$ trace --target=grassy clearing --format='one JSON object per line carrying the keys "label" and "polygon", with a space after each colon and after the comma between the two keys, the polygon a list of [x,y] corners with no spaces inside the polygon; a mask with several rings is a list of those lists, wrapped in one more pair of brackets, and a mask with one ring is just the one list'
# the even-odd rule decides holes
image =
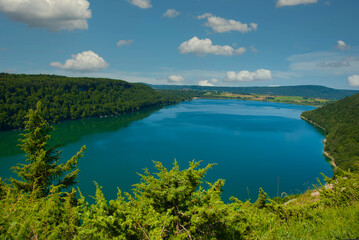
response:
{"label": "grassy clearing", "polygon": [[332,100],[317,98],[310,98],[294,96],[283,96],[271,95],[249,94],[238,94],[227,92],[208,92],[203,95],[203,97],[208,98],[213,98],[234,99],[247,100],[258,101],[275,102],[286,103],[302,105],[321,106],[325,105],[331,102],[333,102]]}

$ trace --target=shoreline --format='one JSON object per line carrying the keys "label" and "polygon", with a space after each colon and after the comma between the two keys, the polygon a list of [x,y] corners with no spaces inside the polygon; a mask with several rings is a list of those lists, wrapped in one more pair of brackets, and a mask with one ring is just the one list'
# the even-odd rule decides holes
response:
{"label": "shoreline", "polygon": [[[277,103],[290,104],[303,106],[307,106],[320,107],[325,105],[327,104],[313,104],[306,102],[285,100],[279,101],[267,99],[246,98],[242,98],[225,96],[219,96],[215,95],[217,96],[203,96],[199,98],[206,99],[230,99],[248,101],[255,101],[264,102]],[[329,101],[331,100],[326,100]]]}
{"label": "shoreline", "polygon": [[327,132],[325,128],[310,120],[306,118],[301,115],[300,118],[315,126],[320,128],[320,129],[324,130],[325,134],[325,137],[323,141],[324,146],[323,147],[323,155],[329,159],[330,159],[329,163],[331,166],[333,170],[334,173],[337,168],[337,165],[336,165],[334,157],[332,157],[326,150],[325,152],[326,143],[327,139],[326,138]]}

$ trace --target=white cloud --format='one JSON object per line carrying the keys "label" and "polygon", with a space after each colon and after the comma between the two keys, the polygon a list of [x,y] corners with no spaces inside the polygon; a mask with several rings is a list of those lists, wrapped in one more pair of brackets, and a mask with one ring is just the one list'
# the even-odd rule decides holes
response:
{"label": "white cloud", "polygon": [[243,54],[246,50],[247,49],[243,47],[236,49],[232,47],[227,45],[222,46],[220,45],[213,45],[211,40],[207,38],[203,39],[200,39],[196,36],[191,39],[182,43],[178,48],[180,52],[180,53],[184,54],[189,53],[193,53],[197,55],[203,56],[208,54],[221,55],[230,56]]}
{"label": "white cloud", "polygon": [[349,76],[347,80],[348,84],[353,87],[359,87],[359,75],[351,75],[353,76]]}
{"label": "white cloud", "polygon": [[89,9],[90,3],[86,0],[9,0],[0,0],[0,11],[8,18],[13,21],[24,23],[33,28],[44,28],[50,31],[70,30],[79,29],[88,29],[87,19],[91,18],[91,10]]}
{"label": "white cloud", "polygon": [[91,51],[84,51],[84,52],[76,54],[77,55],[72,55],[72,59],[70,59],[66,60],[64,64],[62,64],[58,62],[54,62],[50,63],[50,66],[67,70],[82,72],[96,72],[103,69],[107,68],[109,65],[105,60],[95,53]]}
{"label": "white cloud", "polygon": [[249,47],[250,49],[253,53],[257,53],[258,51],[259,50],[255,48],[254,45],[252,45]]}
{"label": "white cloud", "polygon": [[[83,76],[104,78],[120,79],[131,82],[141,82],[153,84],[159,84],[164,85],[169,83],[168,77],[174,73],[174,70],[171,68],[160,68],[159,66],[158,71],[144,72],[131,72],[121,71],[117,69],[112,68],[113,72],[111,70],[99,72],[82,73],[76,72],[69,72],[65,75],[72,76]],[[183,77],[184,81],[170,84],[183,84],[196,85],[198,84],[198,80],[203,79],[211,79],[212,82],[214,78],[219,79],[224,77],[225,72],[221,71],[217,71],[209,69],[208,70],[188,69],[190,70],[185,70],[175,73]],[[50,70],[49,74],[54,74],[54,72]],[[64,74],[59,72],[56,74]]]}
{"label": "white cloud", "polygon": [[276,4],[276,7],[293,6],[303,4],[307,4],[316,3],[319,1],[317,0],[278,0]]}
{"label": "white cloud", "polygon": [[180,16],[180,12],[179,12],[174,9],[169,9],[161,16],[163,17],[174,18],[178,16],[179,14]]}
{"label": "white cloud", "polygon": [[262,80],[270,80],[272,79],[272,75],[270,70],[263,69],[259,69],[254,72],[245,71],[241,71],[237,73],[230,71],[226,73],[225,81],[232,82],[236,81],[241,82],[246,82]]}
{"label": "white cloud", "polygon": [[176,83],[183,82],[184,80],[184,78],[180,75],[171,75],[169,76],[168,77],[168,81],[172,83]]}
{"label": "white cloud", "polygon": [[209,82],[208,80],[200,80],[198,83],[199,86],[214,86],[214,84]]}
{"label": "white cloud", "polygon": [[199,20],[210,17],[210,16],[214,16],[213,15],[212,13],[205,13],[199,16],[196,17],[199,19]]}
{"label": "white cloud", "polygon": [[344,41],[340,40],[339,41],[338,39],[336,48],[341,50],[345,50],[350,48]]}
{"label": "white cloud", "polygon": [[310,73],[316,76],[322,76],[345,75],[356,74],[359,68],[359,48],[352,48],[350,52],[351,56],[346,55],[348,51],[337,51],[333,50],[329,51],[315,52],[293,55],[286,59],[290,62],[290,69],[297,72],[302,72]]}
{"label": "white cloud", "polygon": [[116,45],[119,47],[123,46],[124,45],[131,45],[133,42],[133,40],[119,40]]}
{"label": "white cloud", "polygon": [[206,13],[202,15],[201,15],[196,18],[201,19],[207,18],[207,22],[204,25],[211,28],[215,32],[224,33],[222,32],[238,31],[242,33],[253,31],[257,30],[258,24],[254,23],[246,24],[247,23],[242,23],[239,21],[234,20],[230,19],[229,20],[224,18],[215,16],[210,13]]}
{"label": "white cloud", "polygon": [[131,4],[137,6],[144,9],[149,8],[153,7],[152,6],[150,0],[126,0]]}
{"label": "white cloud", "polygon": [[216,78],[209,80],[200,80],[198,83],[199,86],[214,86],[214,83],[218,83],[218,79],[214,79]]}

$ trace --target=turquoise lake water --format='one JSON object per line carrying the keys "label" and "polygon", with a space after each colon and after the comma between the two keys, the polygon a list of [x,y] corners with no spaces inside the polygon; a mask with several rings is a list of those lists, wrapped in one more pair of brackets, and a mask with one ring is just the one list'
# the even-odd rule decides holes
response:
{"label": "turquoise lake water", "polygon": [[[65,143],[62,156],[65,160],[75,154],[84,145],[88,146],[85,155],[80,161],[79,187],[86,197],[95,194],[94,180],[100,185],[108,200],[116,197],[118,187],[124,192],[130,192],[133,184],[138,183],[141,177],[135,173],[143,173],[144,167],[154,172],[153,161],[161,161],[167,168],[171,168],[173,162],[176,158],[182,169],[188,168],[188,162],[193,160],[202,161],[201,166],[205,167],[208,163],[217,163],[206,175],[205,181],[213,182],[220,178],[227,180],[223,190],[223,200],[227,202],[231,195],[243,200],[256,200],[260,186],[272,197],[279,195],[300,193],[312,187],[322,172],[331,178],[332,169],[323,155],[323,135],[311,125],[299,118],[303,111],[314,109],[313,107],[274,103],[233,100],[211,100],[199,99],[160,109],[147,110],[142,112],[113,117],[68,121],[55,125],[56,130],[53,136],[53,142]],[[9,168],[25,158],[14,147],[18,135],[18,131],[0,132],[0,175],[3,179],[13,176]]]}

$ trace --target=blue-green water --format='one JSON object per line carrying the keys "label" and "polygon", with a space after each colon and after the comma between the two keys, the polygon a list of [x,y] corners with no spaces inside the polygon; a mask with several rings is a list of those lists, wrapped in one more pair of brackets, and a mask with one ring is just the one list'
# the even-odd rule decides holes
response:
{"label": "blue-green water", "polygon": [[[54,142],[64,142],[63,157],[68,158],[77,152],[84,145],[88,146],[84,157],[80,161],[79,187],[85,196],[95,194],[94,180],[102,187],[107,198],[116,198],[117,187],[127,192],[134,188],[130,185],[140,182],[140,177],[135,173],[143,173],[144,168],[154,171],[152,160],[163,162],[170,169],[175,158],[182,168],[186,168],[191,160],[202,160],[201,167],[209,163],[218,163],[208,173],[205,180],[211,182],[221,178],[226,180],[223,195],[225,202],[231,195],[244,200],[249,198],[256,199],[260,186],[272,197],[282,193],[291,194],[303,192],[315,183],[321,172],[332,177],[332,169],[323,156],[323,135],[308,123],[300,119],[300,114],[304,111],[313,109],[313,107],[274,103],[231,100],[195,100],[160,109],[116,117],[78,120],[64,122],[55,126]],[[24,157],[15,153],[11,154],[4,144],[9,145],[9,140],[14,138],[15,132],[1,132],[0,153],[0,177],[11,177],[9,167]]]}

